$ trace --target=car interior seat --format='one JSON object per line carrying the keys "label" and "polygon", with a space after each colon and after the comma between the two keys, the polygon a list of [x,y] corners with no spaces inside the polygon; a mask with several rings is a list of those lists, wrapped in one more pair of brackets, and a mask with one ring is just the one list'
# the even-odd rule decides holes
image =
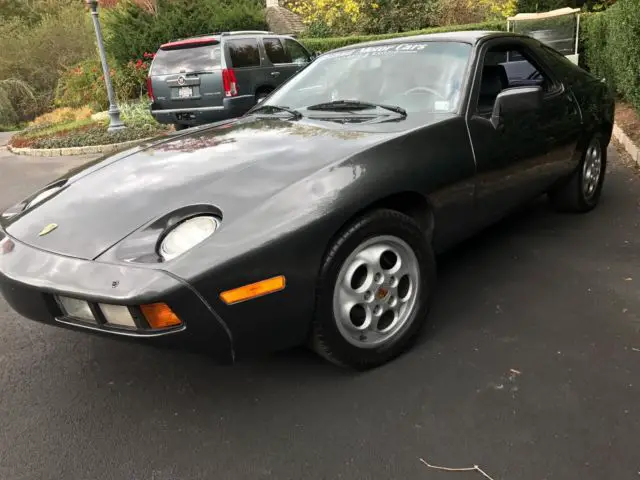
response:
{"label": "car interior seat", "polygon": [[491,113],[492,111],[497,97],[500,92],[509,87],[509,82],[506,71],[503,65],[485,65],[482,72],[481,85],[478,106],[478,113],[483,114]]}

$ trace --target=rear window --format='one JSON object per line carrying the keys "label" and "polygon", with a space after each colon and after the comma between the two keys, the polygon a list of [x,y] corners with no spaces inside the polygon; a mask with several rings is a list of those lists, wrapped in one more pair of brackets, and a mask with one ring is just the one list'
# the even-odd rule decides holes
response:
{"label": "rear window", "polygon": [[257,66],[261,65],[257,39],[240,39],[228,40],[227,43],[233,69],[234,68],[239,68]]}
{"label": "rear window", "polygon": [[168,50],[159,50],[156,55],[153,62],[151,72],[152,75],[162,75],[179,73],[184,72],[196,72],[211,71],[220,67],[221,62],[221,49],[219,44],[215,45],[208,45]]}

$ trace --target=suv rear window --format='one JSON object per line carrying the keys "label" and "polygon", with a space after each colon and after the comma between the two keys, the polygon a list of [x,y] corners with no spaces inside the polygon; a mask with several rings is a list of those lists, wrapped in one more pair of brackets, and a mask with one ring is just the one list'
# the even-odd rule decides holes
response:
{"label": "suv rear window", "polygon": [[221,61],[221,49],[219,44],[214,45],[208,45],[185,48],[166,50],[160,49],[157,53],[152,64],[151,75],[162,75],[179,73],[184,72],[194,72],[211,71],[220,67]]}
{"label": "suv rear window", "polygon": [[257,40],[248,38],[246,39],[238,39],[228,40],[226,43],[228,46],[231,62],[233,68],[239,68],[256,66],[260,66],[261,63]]}

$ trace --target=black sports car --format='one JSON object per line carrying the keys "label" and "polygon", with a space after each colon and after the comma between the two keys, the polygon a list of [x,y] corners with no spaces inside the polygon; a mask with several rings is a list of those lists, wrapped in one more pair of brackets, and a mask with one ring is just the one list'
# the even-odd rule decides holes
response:
{"label": "black sports car", "polygon": [[0,234],[0,283],[4,297],[23,316],[53,325],[150,343],[191,345],[231,361],[243,354],[307,344],[333,362],[363,370],[382,364],[406,349],[426,320],[435,280],[435,255],[536,197],[546,193],[557,209],[583,213],[595,207],[601,194],[615,106],[606,86],[552,49],[529,37],[495,32],[464,32],[402,38],[347,47],[324,54],[243,117],[175,133],[88,164],[45,187],[2,215]]}

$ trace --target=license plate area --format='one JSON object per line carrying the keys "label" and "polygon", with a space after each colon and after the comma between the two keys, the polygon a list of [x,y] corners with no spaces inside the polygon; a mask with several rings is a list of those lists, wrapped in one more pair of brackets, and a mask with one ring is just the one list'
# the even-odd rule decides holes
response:
{"label": "license plate area", "polygon": [[193,97],[193,88],[190,86],[183,86],[178,89],[178,97],[181,98],[189,98]]}
{"label": "license plate area", "polygon": [[174,100],[191,100],[200,98],[200,90],[198,85],[184,85],[186,86],[172,87],[171,90],[171,98]]}

